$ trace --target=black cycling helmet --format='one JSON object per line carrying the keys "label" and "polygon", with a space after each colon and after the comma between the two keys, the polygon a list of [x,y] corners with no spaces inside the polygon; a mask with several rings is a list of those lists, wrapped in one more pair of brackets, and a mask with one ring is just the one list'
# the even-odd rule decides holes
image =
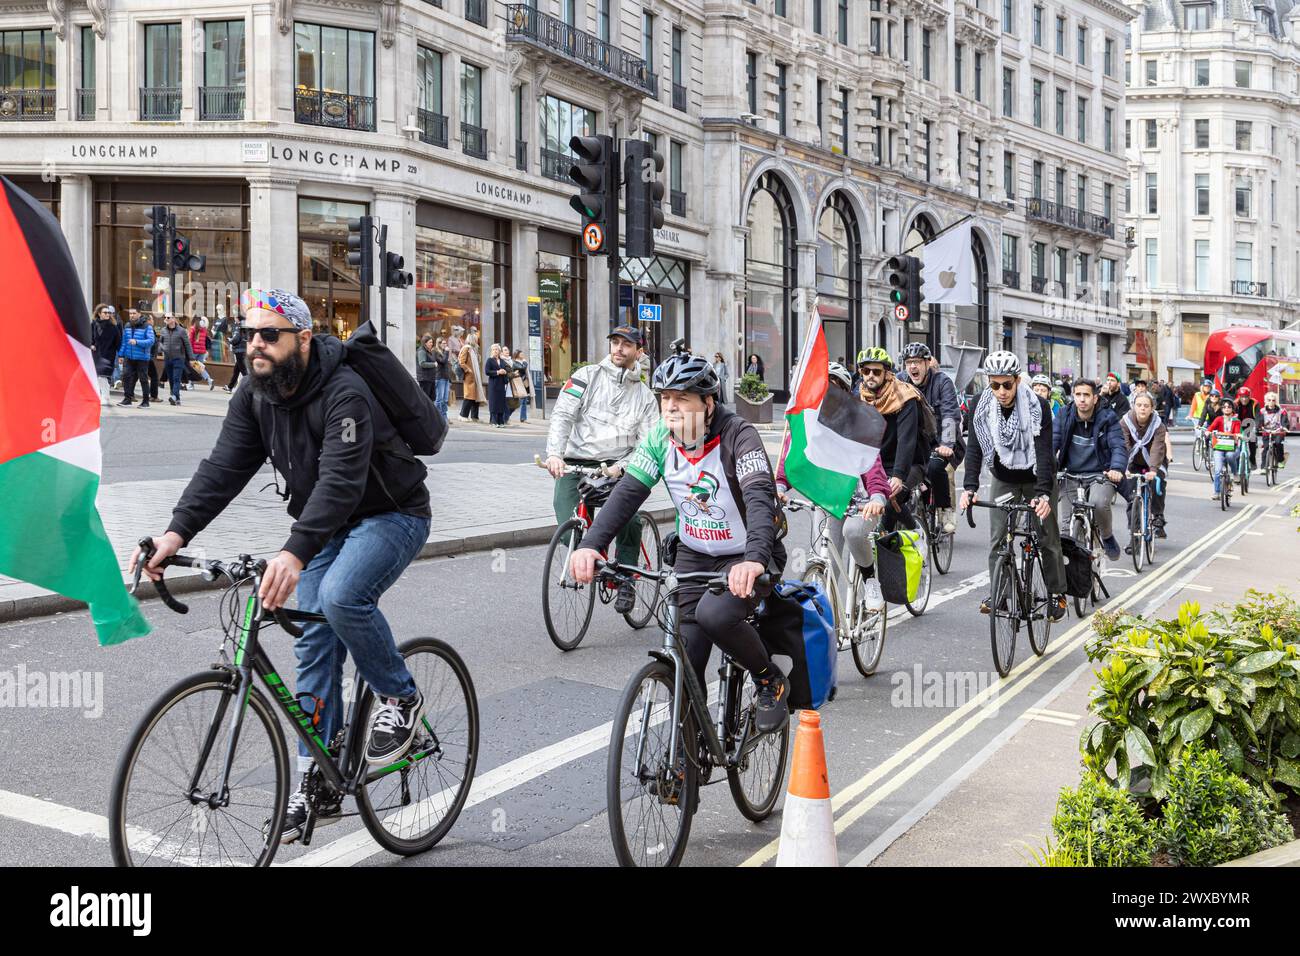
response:
{"label": "black cycling helmet", "polygon": [[924,342],[914,342],[907,343],[902,352],[902,362],[912,359],[921,359],[928,360],[932,358],[932,352]]}
{"label": "black cycling helmet", "polygon": [[720,390],[720,381],[711,363],[705,357],[682,354],[676,354],[669,357],[655,369],[652,380],[652,388],[656,395],[666,390],[689,392],[717,397]]}

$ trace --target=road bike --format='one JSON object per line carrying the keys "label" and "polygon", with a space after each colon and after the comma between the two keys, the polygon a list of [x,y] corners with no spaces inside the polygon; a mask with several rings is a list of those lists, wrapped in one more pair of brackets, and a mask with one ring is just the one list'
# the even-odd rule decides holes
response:
{"label": "road bike", "polygon": [[[990,638],[995,667],[1000,677],[1006,677],[1012,668],[1018,631],[1024,627],[1034,653],[1040,657],[1045,651],[1050,640],[1052,599],[1046,585],[1043,553],[1032,504],[1013,500],[1013,495],[1006,495],[991,503],[972,501],[971,506],[1004,511],[1007,521],[1006,534],[993,558],[989,605]],[[975,528],[973,512],[969,507],[966,513],[969,526]]]}
{"label": "road bike", "polygon": [[[211,668],[182,679],[161,694],[138,723],[115,768],[107,823],[112,859],[117,866],[226,865],[270,866],[281,843],[293,766],[278,716],[283,718],[310,754],[314,765],[304,780],[309,812],[300,839],[309,846],[317,822],[334,822],[336,817],[321,818],[318,811],[341,795],[353,796],[365,827],[384,850],[408,856],[429,850],[449,832],[465,804],[475,772],[479,746],[479,710],[469,671],[453,647],[431,637],[412,638],[397,645],[427,704],[408,754],[384,767],[371,767],[364,757],[374,693],[358,674],[347,718],[332,740],[324,740],[317,730],[322,702],[292,694],[259,640],[262,628],[273,623],[295,638],[302,635],[301,624],[326,622],[322,615],[286,608],[268,612],[258,597],[266,562],[243,554],[229,564],[176,553],[162,565],[199,569],[207,579],[228,581],[218,612],[223,638],[218,661]],[[153,583],[160,598],[175,613],[189,613],[160,579]],[[131,591],[137,589],[143,564],[156,553],[152,539],[145,538]]]}
{"label": "road bike", "polygon": [[1206,433],[1206,428],[1198,426],[1196,432],[1192,453],[1192,463],[1194,470],[1198,471],[1203,468],[1208,474],[1212,468],[1212,451]]}
{"label": "road bike", "polygon": [[1261,465],[1265,478],[1267,486],[1275,486],[1278,482],[1278,472],[1283,466],[1281,455],[1283,448],[1279,440],[1287,435],[1286,430],[1261,430],[1260,435],[1263,446]]}
{"label": "road bike", "polygon": [[[607,501],[619,478],[608,475],[606,468],[569,465],[564,473],[581,475],[577,504],[570,518],[559,525],[548,544],[543,566],[542,591],[543,616],[549,637],[560,650],[569,651],[578,647],[589,627],[597,595],[602,604],[610,604],[618,591],[607,581],[598,586],[580,584],[571,577],[568,558],[581,546],[582,537],[591,527],[596,509]],[[661,596],[660,579],[648,574],[639,574],[632,577],[636,593],[633,609],[622,616],[633,629],[645,628],[654,618]],[[641,510],[632,520],[640,524],[639,563],[644,572],[657,571],[661,568],[662,543],[658,527],[649,513]],[[539,467],[547,467],[538,455],[534,460]]]}
{"label": "road bike", "polygon": [[[913,508],[919,523],[924,529],[934,567],[941,574],[947,574],[951,564],[954,546],[955,532],[945,532],[938,518],[938,509],[934,505],[934,492],[926,480],[916,488],[913,494]],[[936,453],[932,453],[930,462],[938,461],[946,465],[949,461]],[[928,588],[928,583],[923,582],[922,586]]]}
{"label": "road bike", "polygon": [[1135,482],[1134,495],[1129,511],[1130,527],[1130,542],[1128,550],[1132,558],[1135,572],[1141,573],[1144,564],[1153,564],[1156,550],[1156,537],[1151,511],[1152,498],[1156,493],[1156,481],[1163,480],[1157,477],[1149,477],[1147,472],[1126,474],[1126,477]]}
{"label": "road bike", "polygon": [[1074,596],[1073,601],[1077,617],[1083,618],[1110,596],[1100,573],[1103,550],[1099,532],[1095,523],[1095,506],[1086,499],[1089,486],[1108,480],[1104,475],[1085,476],[1062,473],[1059,477],[1076,482],[1075,495],[1070,504],[1070,517],[1067,525],[1069,535],[1089,553],[1092,579],[1090,591],[1086,597]]}
{"label": "road bike", "polygon": [[[790,512],[812,512],[813,539],[801,579],[821,586],[829,597],[834,616],[838,651],[850,650],[855,666],[863,677],[871,677],[877,670],[883,651],[888,622],[888,605],[884,603],[878,611],[867,605],[866,578],[861,567],[842,549],[836,549],[829,531],[829,514],[810,503],[790,498],[783,507]],[[855,497],[846,510],[844,520],[858,520],[865,498]],[[870,535],[873,552],[880,533],[879,526]]]}
{"label": "road bike", "polygon": [[[664,638],[660,647],[649,652],[652,659],[635,673],[624,688],[612,726],[607,767],[606,794],[611,839],[619,865],[676,867],[684,855],[698,799],[698,788],[709,783],[715,768],[724,771],[735,805],[748,820],[759,823],[771,815],[780,794],[789,752],[789,720],[777,731],[762,734],[755,728],[756,688],[744,669],[724,652],[720,658],[716,716],[710,715],[708,694],[691,665],[679,632],[675,591],[691,584],[717,594],[727,590],[727,576],[710,571],[678,573],[669,567],[653,573],[664,581],[667,590],[658,612]],[[596,574],[619,581],[645,573],[641,568],[598,560]],[[767,589],[776,581],[765,573],[755,583],[756,590]]]}

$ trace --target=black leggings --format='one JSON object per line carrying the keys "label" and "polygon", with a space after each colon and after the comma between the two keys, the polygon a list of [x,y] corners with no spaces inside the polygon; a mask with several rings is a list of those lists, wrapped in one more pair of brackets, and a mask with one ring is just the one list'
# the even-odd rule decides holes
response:
{"label": "black leggings", "polygon": [[235,388],[241,375],[246,377],[248,373],[245,361],[245,352],[233,352],[233,369],[231,378],[227,386],[232,390]]}
{"label": "black leggings", "polygon": [[[760,672],[770,665],[770,656],[757,631],[747,620],[761,598],[757,596],[746,599],[737,598],[728,591],[716,595],[699,586],[684,585],[677,593],[679,632],[685,643],[688,657],[703,688],[707,683],[705,675],[712,648],[715,644],[753,675]],[[676,567],[679,572],[712,570],[720,574],[743,559],[739,557],[717,559],[687,554],[684,545],[679,551]]]}
{"label": "black leggings", "polygon": [[926,466],[926,480],[932,491],[934,507],[944,509],[952,507],[947,466],[952,459],[947,459],[931,457]]}
{"label": "black leggings", "polygon": [[472,399],[467,399],[462,402],[460,417],[465,418],[467,417],[477,421],[479,419],[478,408],[479,407],[476,401]]}

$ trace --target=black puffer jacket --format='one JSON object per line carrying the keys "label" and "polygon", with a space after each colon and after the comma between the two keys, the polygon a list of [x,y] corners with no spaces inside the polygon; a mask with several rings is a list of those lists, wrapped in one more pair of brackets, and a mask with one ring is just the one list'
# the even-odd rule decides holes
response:
{"label": "black puffer jacket", "polygon": [[258,396],[252,388],[239,388],[232,397],[220,435],[210,455],[201,463],[174,510],[170,528],[188,542],[235,498],[268,457],[285,482],[289,512],[296,520],[283,547],[306,564],[341,530],[373,514],[395,511],[424,516],[430,515],[425,465],[409,451],[359,374],[342,364],[343,344],[331,335],[312,338],[308,369],[296,393],[286,402]]}

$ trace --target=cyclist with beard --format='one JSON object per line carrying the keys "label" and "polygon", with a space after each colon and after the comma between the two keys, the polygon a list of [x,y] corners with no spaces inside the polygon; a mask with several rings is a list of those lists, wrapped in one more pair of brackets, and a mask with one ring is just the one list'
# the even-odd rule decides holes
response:
{"label": "cyclist with beard", "polygon": [[777,533],[782,522],[771,465],[757,429],[718,402],[719,380],[710,362],[702,356],[678,354],[667,359],[654,373],[651,387],[658,396],[662,419],[635,448],[624,474],[571,559],[572,576],[581,583],[591,583],[599,556],[662,479],[677,509],[679,542],[674,566],[679,572],[727,572],[729,592],[710,594],[701,586],[683,586],[676,592],[680,626],[689,658],[703,687],[712,644],[717,644],[749,671],[757,686],[756,728],[763,733],[779,730],[788,719],[788,682],[747,619],[763,596],[755,593],[755,580],[764,573],[779,574],[787,558]]}
{"label": "cyclist with beard", "polygon": [[902,493],[919,482],[931,450],[922,433],[923,413],[921,407],[922,395],[914,386],[897,378],[894,373],[893,361],[885,349],[874,347],[865,351],[864,370],[859,398],[879,411],[886,421],[886,430],[880,453],[880,460],[889,477],[890,495],[895,507],[886,511],[883,527],[890,532],[901,522],[908,528],[913,528],[914,522],[907,499]]}
{"label": "cyclist with beard", "polygon": [[[361,376],[343,363],[344,347],[336,337],[313,334],[311,312],[298,296],[279,290],[249,289],[242,298],[250,385],[234,392],[217,442],[183,492],[166,533],[155,537],[156,553],[143,570],[152,580],[161,577],[163,560],[179,551],[223,511],[267,460],[285,481],[288,512],[296,519],[281,550],[268,561],[258,596],[268,611],[283,607],[296,590],[300,609],[325,615],[327,624],[308,624],[294,646],[298,660],[296,692],[305,710],[319,718],[320,737],[331,742],[343,721],[342,668],[349,653],[376,695],[365,754],[372,765],[386,765],[406,754],[426,702],[396,648],[390,627],[377,606],[378,599],[395,581],[427,540],[431,518],[425,466],[406,446]],[[303,788],[291,797],[281,838],[284,843],[299,838],[308,812]],[[321,823],[337,821],[342,796],[318,814]],[[304,783],[313,762],[300,745],[299,767]]]}

